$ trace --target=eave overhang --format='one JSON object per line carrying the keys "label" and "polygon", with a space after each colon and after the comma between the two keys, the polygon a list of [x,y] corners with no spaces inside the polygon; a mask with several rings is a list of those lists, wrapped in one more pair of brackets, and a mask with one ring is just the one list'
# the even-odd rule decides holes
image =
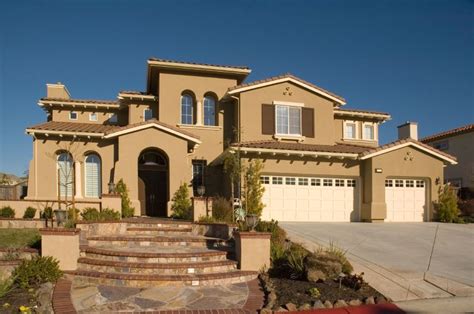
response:
{"label": "eave overhang", "polygon": [[346,110],[334,109],[334,114],[335,116],[348,117],[354,117],[367,118],[379,120],[384,122],[385,121],[391,120],[391,116],[389,114],[365,112],[363,111],[352,111]]}
{"label": "eave overhang", "polygon": [[163,69],[178,70],[203,72],[224,74],[233,75],[246,76],[252,73],[250,69],[228,67],[209,65],[192,64],[176,62],[160,61],[151,60],[147,60],[148,66]]}

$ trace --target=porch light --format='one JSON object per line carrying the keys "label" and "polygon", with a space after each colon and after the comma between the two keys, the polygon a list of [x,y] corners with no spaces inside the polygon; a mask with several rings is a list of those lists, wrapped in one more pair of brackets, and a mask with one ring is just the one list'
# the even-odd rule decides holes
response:
{"label": "porch light", "polygon": [[246,223],[250,230],[251,231],[256,231],[254,230],[258,223],[258,216],[254,214],[247,214],[246,217]]}
{"label": "porch light", "polygon": [[205,186],[201,185],[197,187],[197,192],[200,197],[202,197],[204,195],[205,191]]}
{"label": "porch light", "polygon": [[115,194],[116,190],[115,192],[115,183],[112,181],[111,180],[108,184],[109,194]]}

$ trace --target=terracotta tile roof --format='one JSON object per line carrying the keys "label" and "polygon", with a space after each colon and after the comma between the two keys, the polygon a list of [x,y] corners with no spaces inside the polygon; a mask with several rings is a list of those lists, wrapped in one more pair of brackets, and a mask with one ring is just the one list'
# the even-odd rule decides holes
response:
{"label": "terracotta tile roof", "polygon": [[364,146],[348,145],[344,144],[328,145],[307,144],[303,143],[291,142],[284,142],[273,140],[269,140],[265,141],[255,141],[243,142],[239,144],[233,144],[234,147],[253,148],[271,149],[280,150],[308,151],[313,152],[345,153],[358,154],[368,149],[369,148]]}
{"label": "terracotta tile roof", "polygon": [[272,77],[271,77],[264,79],[251,82],[245,83],[231,87],[227,91],[231,91],[245,87],[248,87],[256,85],[273,81],[286,78],[290,78],[300,82],[301,83],[308,85],[323,92],[332,96],[344,102],[346,102],[344,98],[320,87],[314,84],[297,77],[289,73],[281,75]]}
{"label": "terracotta tile roof", "polygon": [[173,130],[180,133],[199,140],[199,136],[184,130],[178,127],[164,123],[155,119],[151,119],[146,121],[145,121],[127,125],[126,126],[116,127],[107,131],[105,135],[110,135],[110,134],[126,130],[145,125],[152,124],[157,124],[162,126]]}
{"label": "terracotta tile roof", "polygon": [[87,99],[69,99],[49,98],[41,98],[40,101],[54,101],[59,102],[78,103],[85,103],[104,104],[118,104],[118,101],[116,100],[107,100]]}
{"label": "terracotta tile roof", "polygon": [[154,96],[154,95],[146,93],[147,92],[141,91],[124,90],[123,90],[119,92],[119,94],[123,94],[138,95],[150,96]]}
{"label": "terracotta tile roof", "polygon": [[398,140],[384,145],[373,148],[371,148],[365,151],[360,154],[361,157],[380,151],[396,146],[402,144],[411,142],[419,145],[438,154],[457,161],[456,157],[434,148],[433,147],[423,143],[422,142],[407,138],[407,139]]}
{"label": "terracotta tile roof", "polygon": [[365,113],[372,114],[385,115],[390,116],[390,114],[385,112],[381,112],[368,110],[352,109],[344,108],[338,108],[337,111],[346,112]]}
{"label": "terracotta tile roof", "polygon": [[69,122],[49,121],[44,123],[39,124],[26,128],[33,130],[49,131],[68,132],[76,132],[93,133],[102,134],[115,129],[119,128],[118,126],[98,124],[87,123]]}
{"label": "terracotta tile roof", "polygon": [[147,60],[152,61],[171,63],[176,63],[194,65],[206,66],[219,67],[229,68],[242,69],[249,70],[251,69],[247,66],[243,66],[223,65],[211,64],[205,63],[187,62],[174,60],[164,59],[152,57]]}
{"label": "terracotta tile roof", "polygon": [[464,126],[446,131],[422,138],[420,141],[423,142],[430,142],[441,139],[446,138],[457,135],[474,131],[474,124],[470,124]]}

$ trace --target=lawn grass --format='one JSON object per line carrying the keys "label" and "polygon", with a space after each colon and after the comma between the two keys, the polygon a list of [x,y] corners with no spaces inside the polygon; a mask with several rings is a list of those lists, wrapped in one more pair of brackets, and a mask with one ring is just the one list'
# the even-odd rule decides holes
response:
{"label": "lawn grass", "polygon": [[41,237],[37,229],[21,229],[10,228],[6,229],[0,229],[0,248],[28,248],[26,247],[38,248],[40,243]]}

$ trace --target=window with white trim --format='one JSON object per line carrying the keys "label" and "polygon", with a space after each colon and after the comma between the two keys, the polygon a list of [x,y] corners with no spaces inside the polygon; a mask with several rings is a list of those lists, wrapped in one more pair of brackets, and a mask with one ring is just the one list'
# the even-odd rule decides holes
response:
{"label": "window with white trim", "polygon": [[311,181],[311,186],[320,186],[321,184],[321,180],[317,178],[312,178]]}
{"label": "window with white trim", "polygon": [[333,180],[331,179],[323,179],[323,186],[333,186]]}
{"label": "window with white trim", "polygon": [[204,108],[204,125],[209,126],[215,126],[216,124],[216,101],[214,97],[210,96],[205,96],[204,99],[203,110]]}
{"label": "window with white trim", "polygon": [[99,198],[101,194],[101,161],[99,156],[95,154],[88,154],[85,159],[85,193],[86,197]]}
{"label": "window with white trim", "polygon": [[307,186],[308,184],[308,178],[298,178],[298,185]]}
{"label": "window with white trim", "polygon": [[181,124],[193,124],[193,98],[191,95],[187,94],[183,94],[181,97]]}
{"label": "window with white trim", "polygon": [[395,187],[402,187],[404,186],[403,181],[404,180],[395,180]]}
{"label": "window with white trim", "polygon": [[143,117],[144,121],[147,121],[153,118],[153,113],[152,109],[148,108],[143,110],[145,111],[144,112]]}
{"label": "window with white trim", "polygon": [[204,180],[205,168],[207,163],[206,160],[193,160],[192,163],[193,175],[192,182],[194,194],[197,195],[197,190],[199,186],[203,186],[204,184]]}
{"label": "window with white trim", "polygon": [[59,181],[59,193],[61,197],[71,198],[73,194],[74,180],[74,170],[73,161],[71,155],[67,153],[62,153],[58,155],[57,162],[57,178]]}
{"label": "window with white trim", "polygon": [[272,177],[272,184],[277,185],[282,185],[283,183],[283,178],[281,177]]}
{"label": "window with white trim", "polygon": [[343,187],[345,186],[344,181],[343,179],[335,179],[335,186],[338,187]]}
{"label": "window with white trim", "polygon": [[72,120],[77,120],[78,115],[77,112],[73,111],[69,112],[69,119]]}
{"label": "window with white trim", "polygon": [[276,109],[275,111],[276,117],[275,122],[276,120],[276,135],[289,135],[300,136],[302,128],[301,125],[301,107],[293,106],[280,105],[276,105]]}
{"label": "window with white trim", "polygon": [[345,121],[344,124],[344,138],[347,139],[356,139],[357,137],[357,125],[355,121]]}
{"label": "window with white trim", "polygon": [[356,180],[354,179],[348,179],[347,182],[347,187],[356,187]]}
{"label": "window with white trim", "polygon": [[286,178],[285,179],[285,184],[288,185],[296,185],[296,178],[292,177],[288,177]]}
{"label": "window with white trim", "polygon": [[419,188],[424,188],[425,186],[425,182],[422,180],[417,180],[416,183],[416,187]]}
{"label": "window with white trim", "polygon": [[386,179],[385,182],[385,187],[393,187],[393,181],[389,179]]}
{"label": "window with white trim", "polygon": [[405,186],[408,187],[414,187],[414,181],[412,180],[406,180],[405,182]]}
{"label": "window with white trim", "polygon": [[89,121],[96,121],[98,120],[97,113],[90,113],[89,116]]}
{"label": "window with white trim", "polygon": [[270,177],[266,176],[261,176],[260,178],[260,182],[263,184],[269,184],[270,182]]}
{"label": "window with white trim", "polygon": [[363,139],[366,140],[375,140],[375,124],[373,123],[364,123],[363,126]]}

